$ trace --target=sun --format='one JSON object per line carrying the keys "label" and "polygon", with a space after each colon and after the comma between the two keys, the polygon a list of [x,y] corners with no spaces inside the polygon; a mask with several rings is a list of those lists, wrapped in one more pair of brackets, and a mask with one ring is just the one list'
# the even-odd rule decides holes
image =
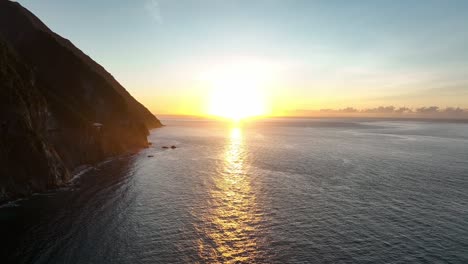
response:
{"label": "sun", "polygon": [[212,87],[210,96],[208,114],[237,121],[242,119],[264,115],[266,111],[264,87],[264,79],[262,74],[250,67],[231,67],[218,72],[212,78],[211,83]]}

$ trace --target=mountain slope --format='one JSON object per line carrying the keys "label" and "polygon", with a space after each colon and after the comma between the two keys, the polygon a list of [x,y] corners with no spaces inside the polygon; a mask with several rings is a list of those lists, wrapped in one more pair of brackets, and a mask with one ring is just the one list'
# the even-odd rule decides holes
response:
{"label": "mountain slope", "polygon": [[34,191],[42,191],[62,184],[69,179],[69,173],[53,147],[46,138],[47,129],[45,125],[49,110],[45,99],[35,85],[35,81],[31,70],[25,65],[20,62],[17,56],[4,42],[0,40],[0,165],[0,201],[20,195],[26,195]]}
{"label": "mountain slope", "polygon": [[0,34],[14,46],[24,57],[32,65],[41,67],[43,63],[47,62],[49,66],[53,65],[57,66],[61,64],[60,58],[56,56],[49,57],[50,54],[43,54],[37,45],[52,44],[59,45],[62,50],[69,53],[74,56],[65,62],[69,63],[75,61],[84,65],[88,70],[93,72],[101,78],[110,86],[121,95],[126,102],[130,112],[136,117],[142,120],[148,128],[161,127],[160,121],[128,93],[123,86],[119,84],[111,74],[76,47],[68,40],[54,33],[34,15],[18,3],[5,0],[0,0]]}
{"label": "mountain slope", "polygon": [[104,69],[67,40],[52,32],[36,17],[17,3],[3,0],[0,1],[0,201],[60,186],[69,180],[71,172],[80,165],[98,162],[106,158],[147,146],[148,129],[161,126],[159,120],[137,101]]}

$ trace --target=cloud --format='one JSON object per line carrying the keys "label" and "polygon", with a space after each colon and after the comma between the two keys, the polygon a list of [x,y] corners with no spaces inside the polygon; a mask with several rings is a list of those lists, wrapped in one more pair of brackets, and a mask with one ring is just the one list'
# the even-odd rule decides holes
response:
{"label": "cloud", "polygon": [[347,108],[339,109],[338,112],[343,113],[355,113],[360,111],[353,107],[345,107]]}
{"label": "cloud", "polygon": [[366,109],[365,109],[360,112],[367,113],[394,113],[396,108],[393,106],[389,106],[383,107],[385,106],[380,106],[376,108]]}
{"label": "cloud", "polygon": [[159,2],[156,0],[148,0],[145,7],[146,9],[157,24],[161,24],[163,23],[163,19]]}
{"label": "cloud", "polygon": [[[325,113],[356,113],[360,111],[352,107],[345,107],[347,108],[339,109],[321,109],[318,111]],[[306,110],[299,110],[302,111],[308,111]]]}
{"label": "cloud", "polygon": [[425,107],[417,108],[416,111],[418,113],[429,114],[434,113],[438,113],[439,111],[439,107],[435,106],[431,106],[429,107]]}
{"label": "cloud", "polygon": [[338,112],[347,113],[354,113],[358,112],[358,110],[352,107],[347,107],[343,109],[339,109]]}
{"label": "cloud", "polygon": [[458,107],[454,108],[455,107],[448,107],[442,112],[453,114],[462,114],[467,112],[467,110],[462,109]]}
{"label": "cloud", "polygon": [[407,107],[401,107],[397,109],[396,108],[395,113],[403,114],[406,113],[412,113],[413,111],[413,110]]}
{"label": "cloud", "polygon": [[468,109],[464,109],[459,107],[448,107],[444,109],[437,106],[432,106],[415,108],[388,106],[379,106],[379,107],[363,109],[357,109],[353,107],[348,107],[340,109],[303,110],[295,110],[295,113],[304,116],[364,116],[387,117],[403,117],[426,118],[459,118],[468,119]]}

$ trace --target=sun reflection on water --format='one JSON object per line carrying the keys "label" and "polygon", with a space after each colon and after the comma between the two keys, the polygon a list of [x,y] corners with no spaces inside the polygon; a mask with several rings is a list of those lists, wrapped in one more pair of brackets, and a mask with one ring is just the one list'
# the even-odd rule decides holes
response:
{"label": "sun reflection on water", "polygon": [[219,171],[219,175],[214,181],[214,187],[211,191],[210,196],[211,198],[209,211],[203,216],[204,226],[202,231],[204,234],[205,239],[200,239],[198,245],[199,255],[206,263],[236,263],[255,262],[257,254],[256,228],[260,220],[260,214],[256,212],[256,199],[251,187],[251,181],[246,164],[246,154],[242,131],[240,128],[232,128],[229,139],[224,152],[224,161]]}

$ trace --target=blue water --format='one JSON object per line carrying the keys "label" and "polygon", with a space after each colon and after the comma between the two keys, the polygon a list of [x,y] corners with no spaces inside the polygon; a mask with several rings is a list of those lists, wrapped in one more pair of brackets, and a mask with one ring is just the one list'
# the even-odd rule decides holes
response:
{"label": "blue water", "polygon": [[[122,156],[105,162],[76,179],[72,185],[61,190],[35,196],[11,206],[0,208],[0,232],[2,263],[468,263],[468,123],[335,119],[276,119],[233,126],[209,121],[186,119],[165,120],[166,127],[153,131],[149,138],[153,146],[138,153]],[[176,145],[177,149],[161,149],[163,145]]]}

